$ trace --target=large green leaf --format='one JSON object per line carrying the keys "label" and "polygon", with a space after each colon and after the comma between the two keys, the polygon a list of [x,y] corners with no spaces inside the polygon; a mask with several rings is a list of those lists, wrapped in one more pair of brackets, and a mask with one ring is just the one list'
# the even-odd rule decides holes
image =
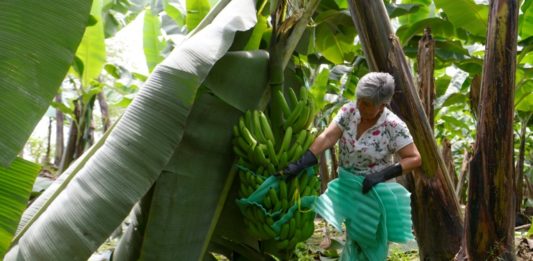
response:
{"label": "large green leaf", "polygon": [[10,168],[0,167],[0,202],[3,202],[0,205],[0,259],[2,258],[10,245],[18,223],[23,212],[27,205],[34,181],[40,169],[40,165],[19,158],[12,162]]}
{"label": "large green leaf", "polygon": [[432,1],[430,0],[402,0],[401,3],[404,4],[415,4],[419,6],[416,12],[412,13],[399,17],[399,21],[401,25],[405,25],[412,24],[418,21],[428,18],[430,16],[430,12],[429,5],[430,7]]}
{"label": "large green leaf", "polygon": [[6,260],[86,260],[89,256],[121,222],[125,218],[132,207],[148,190],[157,179],[183,137],[187,119],[193,106],[198,89],[215,62],[223,56],[231,45],[235,32],[247,30],[256,23],[254,0],[236,0],[229,3],[212,22],[180,45],[156,68],[103,145],[76,174],[72,180],[20,239],[17,246],[8,253]]}
{"label": "large green leaf", "polygon": [[146,59],[147,65],[150,72],[154,69],[156,65],[160,63],[164,58],[162,52],[165,47],[165,43],[162,38],[161,31],[161,23],[159,19],[159,15],[154,14],[147,10],[144,14],[143,37],[143,46],[144,52]]}
{"label": "large green leaf", "polygon": [[96,19],[96,24],[87,27],[82,40],[77,50],[76,55],[83,63],[83,71],[81,78],[82,86],[87,89],[90,87],[90,82],[99,76],[103,68],[106,61],[106,55],[104,29],[102,14],[102,0],[93,0],[93,4],[91,10],[91,16]]}
{"label": "large green leaf", "polygon": [[394,18],[399,16],[403,16],[409,14],[415,13],[419,10],[420,6],[421,5],[415,4],[386,4],[386,6],[387,12],[390,18]]}
{"label": "large green leaf", "polygon": [[[145,260],[198,260],[204,253],[217,220],[216,212],[221,210],[220,199],[225,199],[227,192],[226,186],[231,185],[233,177],[227,177],[233,163],[232,140],[231,130],[245,110],[256,108],[267,87],[267,76],[268,54],[262,50],[255,52],[232,52],[225,56],[214,66],[204,84],[207,88],[199,96],[188,119],[184,137],[168,164],[156,183],[148,215],[140,218],[147,221],[143,237],[142,246],[133,247],[120,241],[120,246],[129,248],[129,251],[118,248],[114,260],[140,259]],[[141,228],[131,225],[122,241],[132,242],[139,236],[133,232]],[[222,99],[215,94],[222,94]]]}
{"label": "large green leaf", "polygon": [[435,18],[429,18],[418,21],[413,24],[410,24],[402,26],[396,31],[396,35],[399,37],[402,44],[405,45],[410,41],[413,36],[418,35],[423,35],[425,28],[431,28],[431,33],[433,37],[446,38],[454,35],[454,29],[453,25],[449,22],[440,18],[433,17]]}
{"label": "large green leaf", "polygon": [[489,9],[487,5],[480,4],[476,4],[474,0],[456,0],[452,1],[446,0],[434,0],[436,7],[443,9],[450,21],[457,27],[463,28],[467,31],[477,36],[486,37],[486,32],[487,30]]}
{"label": "large green leaf", "polygon": [[522,13],[519,18],[519,34],[522,40],[523,39],[533,36],[533,10],[532,6],[533,0],[525,0],[522,5],[521,9]]}
{"label": "large green leaf", "polygon": [[208,0],[187,0],[186,3],[187,14],[185,19],[186,21],[186,25],[189,32],[196,28],[196,27],[208,13],[210,9],[210,5]]}
{"label": "large green leaf", "polygon": [[91,0],[29,0],[25,1],[11,0],[2,0],[0,4],[0,132],[0,166],[7,166],[21,150],[34,128],[48,108],[70,66],[88,20]]}
{"label": "large green leaf", "polygon": [[341,64],[345,61],[351,61],[355,56],[355,52],[356,48],[354,44],[354,41],[356,34],[355,28],[351,19],[347,13],[342,11],[332,10],[320,13],[316,20],[317,27],[316,30],[316,48],[325,58],[335,64]]}
{"label": "large green leaf", "polygon": [[517,87],[515,95],[515,101],[514,99],[516,110],[522,111],[533,112],[533,79],[529,78],[531,79],[526,79],[518,84]]}

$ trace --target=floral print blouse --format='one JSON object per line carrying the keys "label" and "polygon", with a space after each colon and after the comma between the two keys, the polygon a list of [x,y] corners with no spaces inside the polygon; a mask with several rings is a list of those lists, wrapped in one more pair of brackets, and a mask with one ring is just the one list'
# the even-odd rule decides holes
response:
{"label": "floral print blouse", "polygon": [[386,107],[375,125],[366,130],[357,141],[357,127],[361,120],[360,114],[355,102],[350,102],[341,107],[338,113],[334,118],[334,122],[342,129],[343,133],[339,141],[340,153],[340,160],[339,165],[346,169],[350,169],[367,174],[379,171],[393,164],[393,154],[407,145],[413,143],[413,139],[405,123],[399,117],[389,110]]}

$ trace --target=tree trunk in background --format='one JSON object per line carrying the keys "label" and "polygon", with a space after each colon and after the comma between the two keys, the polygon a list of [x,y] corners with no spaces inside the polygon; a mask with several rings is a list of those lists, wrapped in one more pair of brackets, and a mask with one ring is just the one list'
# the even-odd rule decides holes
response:
{"label": "tree trunk in background", "polygon": [[82,108],[81,114],[79,120],[79,129],[78,138],[76,144],[74,159],[80,157],[85,151],[88,145],[90,144],[91,140],[92,131],[91,130],[92,126],[93,110],[96,97],[97,96],[93,95],[87,104],[81,104]]}
{"label": "tree trunk in background", "polygon": [[451,144],[445,137],[442,141],[442,145],[441,152],[444,160],[446,164],[446,168],[448,169],[448,173],[453,184],[454,188],[457,187],[458,179],[456,174],[455,173],[455,167],[452,153]]}
{"label": "tree trunk in background", "polygon": [[516,58],[518,15],[519,2],[515,0],[492,0],[490,4],[490,8],[487,37],[487,42],[482,76],[479,117],[477,128],[477,136],[471,163],[469,189],[466,216],[466,239],[467,253],[470,260],[515,260],[514,249],[515,195],[515,184],[513,150],[513,125]]}
{"label": "tree trunk in background", "polygon": [[[64,149],[64,134],[63,130],[64,124],[64,116],[63,114],[60,110],[56,110],[56,126],[55,153],[54,164],[58,169],[60,166],[62,157]],[[54,100],[58,103],[62,103],[62,98],[61,94],[57,94]]]}
{"label": "tree trunk in background", "polygon": [[327,185],[331,179],[330,173],[329,173],[328,169],[326,156],[326,152],[325,151],[321,153],[319,161],[319,174],[321,182],[321,187],[320,191],[321,193],[325,191],[327,187]]}
{"label": "tree trunk in background", "polygon": [[109,113],[108,105],[105,99],[103,92],[101,92],[97,94],[97,97],[100,108],[102,120],[103,128],[103,132],[106,132],[110,127],[111,123]]}
{"label": "tree trunk in background", "polygon": [[415,188],[413,195],[413,221],[419,246],[421,260],[449,260],[453,258],[460,248],[463,231],[463,226],[458,202],[443,160],[440,154],[428,120],[425,114],[412,79],[410,69],[400,44],[394,35],[383,1],[368,1],[350,0],[349,5],[353,20],[359,35],[369,68],[373,71],[385,71],[391,73],[394,77],[398,87],[393,100],[393,111],[405,121],[409,128],[422,157],[422,168],[418,169],[415,178]]}
{"label": "tree trunk in background", "polygon": [[434,63],[434,53],[435,41],[432,39],[430,27],[424,30],[424,36],[419,40],[417,56],[418,70],[418,78],[419,96],[430,125],[432,130],[434,129],[434,112],[433,103],[435,99]]}
{"label": "tree trunk in background", "polygon": [[471,111],[475,118],[477,119],[479,114],[479,102],[480,96],[481,80],[480,75],[475,75],[473,78],[469,94],[470,105]]}
{"label": "tree trunk in background", "polygon": [[42,160],[42,165],[47,166],[50,164],[51,143],[52,127],[52,121],[53,121],[51,117],[49,117],[49,121],[47,137],[47,146],[45,155]]}
{"label": "tree trunk in background", "polygon": [[521,214],[521,207],[523,199],[524,189],[523,191],[524,183],[524,172],[525,150],[525,145],[527,138],[527,125],[533,113],[529,113],[524,119],[521,119],[520,143],[519,150],[519,155],[518,160],[516,164],[516,175],[517,179],[516,180],[516,212]]}
{"label": "tree trunk in background", "polygon": [[460,170],[458,182],[456,188],[456,193],[459,200],[460,204],[466,204],[466,189],[468,182],[468,180],[467,180],[470,167],[471,154],[466,148],[464,151],[462,164]]}
{"label": "tree trunk in background", "polygon": [[72,119],[71,124],[69,130],[67,144],[63,153],[61,162],[59,167],[58,174],[61,174],[65,170],[66,170],[71,163],[75,159],[75,154],[76,146],[79,134],[79,128],[78,126],[81,113],[81,101],[78,99],[73,102],[75,107],[74,112],[75,119]]}
{"label": "tree trunk in background", "polygon": [[60,173],[67,169],[70,164],[76,159],[82,155],[86,148],[86,146],[90,140],[90,126],[92,119],[92,111],[94,106],[95,96],[92,97],[87,104],[82,104],[82,100],[81,97],[74,102],[75,106],[74,114],[76,119],[71,124],[69,131],[69,136],[66,148],[60,165],[59,172]]}
{"label": "tree trunk in background", "polygon": [[338,177],[338,173],[337,171],[339,166],[338,161],[336,149],[337,147],[335,146],[330,149],[332,161],[332,165],[331,178],[332,180]]}

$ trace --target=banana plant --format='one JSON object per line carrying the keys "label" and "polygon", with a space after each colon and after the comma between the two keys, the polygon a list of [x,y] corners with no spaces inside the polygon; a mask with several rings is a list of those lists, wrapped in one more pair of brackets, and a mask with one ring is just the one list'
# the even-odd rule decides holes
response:
{"label": "banana plant", "polygon": [[[50,198],[51,203],[40,215],[33,218],[33,223],[26,223],[27,229],[21,230],[18,242],[6,256],[6,260],[25,260],[44,259],[67,260],[86,260],[89,256],[121,222],[135,203],[143,196],[157,179],[177,147],[183,140],[186,125],[197,96],[199,88],[215,62],[219,60],[228,50],[236,31],[244,31],[252,27],[256,22],[254,1],[239,0],[228,3],[212,22],[180,45],[155,69],[138,95],[101,146],[82,168],[78,170],[65,188]],[[63,221],[57,222],[58,215]],[[60,241],[65,244],[55,244]]]}
{"label": "banana plant", "polygon": [[[0,22],[0,34],[4,36],[0,42],[1,57],[0,62],[0,102],[1,106],[0,115],[1,124],[0,129],[0,189],[2,197],[0,207],[0,259],[11,243],[15,227],[30,195],[32,186],[40,167],[16,158],[36,125],[47,109],[61,82],[65,76],[72,62],[76,49],[82,38],[84,30],[89,20],[91,1],[87,0],[63,1],[8,1],[0,1],[0,14],[3,18]],[[54,10],[49,12],[43,12],[43,10]]]}
{"label": "banana plant", "polygon": [[[3,18],[0,22],[0,34],[3,35],[0,47],[2,54],[0,61],[0,91],[2,95],[0,99],[2,106],[0,113],[0,165],[7,167],[21,150],[32,131],[45,112],[67,72],[73,60],[76,49],[81,40],[85,28],[89,21],[90,0],[78,0],[42,1],[32,0],[23,2],[7,0],[0,3],[0,14]],[[54,10],[45,12],[42,10]]]}

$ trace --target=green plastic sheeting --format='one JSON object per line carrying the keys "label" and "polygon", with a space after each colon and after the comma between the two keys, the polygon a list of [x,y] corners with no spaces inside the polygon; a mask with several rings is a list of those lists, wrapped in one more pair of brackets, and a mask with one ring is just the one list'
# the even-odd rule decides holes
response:
{"label": "green plastic sheeting", "polygon": [[340,260],[386,260],[388,252],[388,242],[406,243],[414,238],[411,231],[412,226],[410,202],[410,193],[400,184],[393,182],[378,183],[368,194],[362,194],[363,175],[340,168],[339,177],[328,184],[328,189],[315,202],[313,209],[330,224],[340,231],[344,222],[347,232],[347,239]]}

